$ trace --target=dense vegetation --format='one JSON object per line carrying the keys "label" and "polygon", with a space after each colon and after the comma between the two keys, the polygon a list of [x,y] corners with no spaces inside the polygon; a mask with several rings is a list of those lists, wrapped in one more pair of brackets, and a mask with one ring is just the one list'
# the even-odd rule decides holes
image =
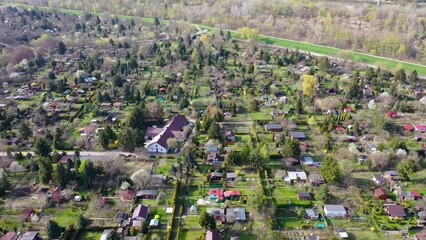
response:
{"label": "dense vegetation", "polygon": [[235,30],[247,26],[258,29],[262,34],[326,45],[346,49],[353,49],[372,54],[395,58],[412,60],[426,65],[426,15],[425,6],[420,3],[395,2],[378,5],[370,3],[355,2],[301,1],[282,0],[266,1],[259,0],[245,1],[209,1],[205,2],[192,0],[184,1],[171,0],[167,1],[135,1],[131,0],[117,1],[106,1],[102,0],[90,1],[47,1],[43,0],[31,1],[20,0],[14,2],[24,2],[39,5],[108,13],[167,19],[181,20],[204,25]]}

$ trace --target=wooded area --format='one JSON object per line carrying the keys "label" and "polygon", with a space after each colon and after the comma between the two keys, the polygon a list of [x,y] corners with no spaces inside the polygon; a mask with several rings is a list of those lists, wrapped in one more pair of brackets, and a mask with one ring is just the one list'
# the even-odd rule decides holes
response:
{"label": "wooded area", "polygon": [[27,3],[45,6],[73,9],[80,9],[93,12],[108,12],[108,13],[179,20],[227,29],[237,29],[241,27],[249,27],[258,29],[261,34],[303,41],[346,49],[358,50],[367,53],[383,56],[414,61],[424,64],[426,63],[426,16],[425,5],[404,1],[396,3],[377,4],[354,2],[305,1],[275,0],[268,1],[256,0],[244,1],[240,0],[228,1],[219,1],[211,0],[206,2],[193,0],[181,1],[174,0],[162,1],[143,1],[125,0],[112,2],[107,0],[84,1],[80,0],[72,1],[56,1],[38,0],[34,1],[22,0],[16,0],[10,2]]}

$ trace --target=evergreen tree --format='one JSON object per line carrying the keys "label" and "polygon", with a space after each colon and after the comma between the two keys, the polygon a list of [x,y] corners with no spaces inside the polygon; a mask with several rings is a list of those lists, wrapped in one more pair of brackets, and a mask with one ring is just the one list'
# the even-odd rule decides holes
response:
{"label": "evergreen tree", "polygon": [[84,230],[89,224],[89,220],[86,218],[81,214],[80,214],[77,221],[77,229],[79,229]]}
{"label": "evergreen tree", "polygon": [[60,161],[55,167],[54,170],[53,174],[53,178],[56,183],[64,189],[69,182],[71,180],[69,179],[70,175],[70,173]]}
{"label": "evergreen tree", "polygon": [[101,129],[103,130],[99,130],[98,135],[98,140],[100,144],[104,149],[108,149],[108,144],[109,146],[110,140],[108,134],[106,131],[107,130]]}
{"label": "evergreen tree", "polygon": [[402,82],[402,83],[406,81],[406,74],[404,70],[405,69],[401,69],[399,70],[395,73],[394,80],[398,82]]}
{"label": "evergreen tree", "polygon": [[43,157],[47,157],[51,153],[52,149],[50,145],[46,139],[47,138],[40,138],[36,140],[35,145],[35,152],[38,156]]}
{"label": "evergreen tree", "polygon": [[239,152],[235,151],[232,151],[228,154],[227,154],[225,162],[229,165],[232,166],[239,166],[243,164],[243,160]]}
{"label": "evergreen tree", "polygon": [[324,203],[329,203],[332,199],[333,197],[329,190],[328,185],[324,184],[318,188],[318,189],[315,195],[315,198],[318,200],[322,201]]}
{"label": "evergreen tree", "polygon": [[50,220],[47,222],[46,229],[46,233],[48,237],[48,239],[57,239],[61,236],[62,232],[62,228],[58,225],[58,223],[52,220]]}
{"label": "evergreen tree", "polygon": [[283,146],[283,156],[286,157],[292,157],[297,158],[299,157],[301,152],[300,148],[300,144],[298,140],[294,139],[289,139],[287,140],[286,140]]}
{"label": "evergreen tree", "polygon": [[1,197],[5,196],[6,192],[11,189],[11,184],[9,180],[9,178],[4,170],[0,170],[1,171],[0,176],[0,197]]}
{"label": "evergreen tree", "polygon": [[214,123],[212,124],[211,124],[208,130],[208,136],[211,140],[212,139],[222,140],[222,136],[221,131],[219,124],[215,123]]}
{"label": "evergreen tree", "polygon": [[61,40],[58,44],[58,54],[62,55],[65,54],[66,50],[66,46],[65,45]]}
{"label": "evergreen tree", "polygon": [[39,181],[44,184],[48,184],[52,178],[52,174],[53,170],[52,168],[52,164],[48,162],[44,159],[39,159],[38,164],[39,167],[38,174]]}
{"label": "evergreen tree", "polygon": [[146,128],[144,120],[144,112],[141,106],[138,106],[134,108],[130,114],[130,115],[127,122],[128,127],[133,128],[144,129]]}
{"label": "evergreen tree", "polygon": [[33,134],[31,129],[26,121],[23,121],[20,126],[19,128],[19,132],[21,136],[23,139],[27,139],[33,135],[31,134]]}
{"label": "evergreen tree", "polygon": [[337,159],[331,156],[327,156],[322,163],[320,171],[326,181],[330,183],[339,181],[341,179],[342,175],[342,171]]}
{"label": "evergreen tree", "polygon": [[397,167],[398,173],[407,180],[409,180],[409,175],[413,174],[416,170],[417,168],[416,164],[414,160],[410,158],[411,159],[404,160],[399,163]]}
{"label": "evergreen tree", "polygon": [[94,184],[96,176],[97,176],[97,172],[95,167],[91,161],[87,159],[84,159],[81,163],[78,169],[78,173],[79,179],[81,184],[86,187],[90,187]]}
{"label": "evergreen tree", "polygon": [[158,18],[156,17],[154,20],[154,24],[156,27],[160,26],[160,22]]}
{"label": "evergreen tree", "polygon": [[200,215],[199,222],[200,226],[206,230],[212,229],[216,228],[216,224],[215,220],[212,216],[208,214],[206,210],[203,210]]}
{"label": "evergreen tree", "polygon": [[110,231],[107,236],[107,240],[120,240],[121,238],[120,236],[115,229],[114,229],[110,230]]}

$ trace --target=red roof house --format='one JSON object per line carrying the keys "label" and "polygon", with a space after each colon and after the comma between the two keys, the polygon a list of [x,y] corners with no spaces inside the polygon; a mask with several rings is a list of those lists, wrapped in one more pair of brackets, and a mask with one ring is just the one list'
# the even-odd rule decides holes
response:
{"label": "red roof house", "polygon": [[426,125],[422,124],[417,124],[419,125],[415,125],[414,127],[416,131],[421,132],[426,132]]}
{"label": "red roof house", "polygon": [[350,107],[346,107],[342,110],[346,113],[351,113],[352,109]]}
{"label": "red roof house", "polygon": [[410,191],[415,201],[416,200],[422,199],[422,197],[420,193],[416,190],[412,190]]}
{"label": "red roof house", "polygon": [[388,214],[390,218],[397,219],[404,219],[406,216],[404,208],[402,205],[386,205],[384,211]]}
{"label": "red roof house", "polygon": [[374,191],[376,198],[380,199],[385,200],[388,198],[389,198],[389,196],[386,190],[382,188],[378,188],[374,190]]}
{"label": "red roof house", "polygon": [[414,130],[414,126],[411,124],[405,124],[404,123],[403,128],[408,131],[413,131]]}
{"label": "red roof house", "polygon": [[239,190],[228,190],[230,191],[225,191],[224,194],[225,198],[231,200],[238,200],[240,198],[241,194]]}
{"label": "red roof house", "polygon": [[32,209],[24,209],[21,214],[21,221],[26,222],[32,221],[31,220],[31,218],[37,213]]}
{"label": "red roof house", "polygon": [[215,188],[211,188],[208,193],[209,195],[209,199],[212,200],[220,201],[224,201],[224,191],[223,189]]}
{"label": "red roof house", "polygon": [[15,232],[10,231],[8,232],[0,238],[0,240],[15,240],[19,237],[18,236]]}
{"label": "red roof house", "polygon": [[397,118],[398,117],[398,113],[394,111],[390,111],[386,113],[386,117],[387,116],[391,118]]}
{"label": "red roof house", "polygon": [[124,201],[129,201],[133,200],[133,199],[135,195],[135,190],[124,190],[120,192],[121,199]]}
{"label": "red roof house", "polygon": [[336,128],[336,131],[345,131],[345,128],[342,126],[336,126],[335,130]]}

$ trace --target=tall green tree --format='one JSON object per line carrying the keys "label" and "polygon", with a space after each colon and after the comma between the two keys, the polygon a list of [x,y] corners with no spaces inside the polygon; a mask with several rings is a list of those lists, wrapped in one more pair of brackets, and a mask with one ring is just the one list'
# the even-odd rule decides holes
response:
{"label": "tall green tree", "polygon": [[58,44],[58,54],[62,55],[65,54],[66,50],[66,46],[65,45],[61,40]]}
{"label": "tall green tree", "polygon": [[0,170],[0,197],[1,197],[5,196],[6,192],[12,188],[11,184],[9,180],[9,178],[4,170]]}
{"label": "tall green tree", "polygon": [[222,135],[221,130],[219,124],[215,123],[211,124],[208,130],[208,134],[207,132],[209,138],[212,139],[222,140]]}
{"label": "tall green tree", "polygon": [[68,169],[60,162],[59,163],[55,165],[53,175],[53,180],[63,188],[65,188],[66,187],[70,180],[70,173]]}
{"label": "tall green tree", "polygon": [[31,129],[26,121],[24,121],[20,124],[19,131],[19,132],[21,136],[23,139],[27,139],[32,136],[33,133]]}
{"label": "tall green tree", "polygon": [[243,160],[241,154],[239,152],[235,151],[231,151],[226,157],[225,163],[231,166],[239,166],[243,164]]}
{"label": "tall green tree", "polygon": [[61,236],[62,232],[62,228],[58,225],[58,223],[52,220],[50,220],[47,222],[46,229],[46,233],[48,237],[48,239],[57,239]]}
{"label": "tall green tree", "polygon": [[85,229],[88,225],[89,224],[89,220],[86,218],[81,214],[80,214],[77,220],[77,229],[81,229],[81,230]]}
{"label": "tall green tree", "polygon": [[416,171],[417,167],[415,162],[413,159],[409,158],[400,162],[397,167],[398,173],[407,180],[409,180],[409,175],[413,174]]}
{"label": "tall green tree", "polygon": [[94,183],[97,175],[97,170],[94,165],[90,160],[86,159],[84,159],[81,163],[78,169],[78,173],[79,179],[81,184],[86,187],[90,187],[93,186]]}
{"label": "tall green tree", "polygon": [[333,196],[330,191],[328,185],[324,184],[318,188],[318,189],[315,195],[315,198],[318,200],[322,201],[324,203],[328,203],[332,200]]}
{"label": "tall green tree", "polygon": [[46,161],[46,159],[41,159],[43,158],[39,159],[38,164],[39,167],[38,174],[39,181],[44,184],[48,184],[52,177],[53,168],[52,170],[52,164]]}
{"label": "tall green tree", "polygon": [[110,142],[107,132],[104,130],[100,130],[98,133],[98,140],[100,144],[104,149],[108,149],[109,142]]}
{"label": "tall green tree", "polygon": [[48,142],[46,138],[40,138],[36,140],[35,145],[35,152],[38,156],[43,157],[48,157],[52,150],[52,149],[49,142]]}
{"label": "tall green tree", "polygon": [[342,177],[342,170],[336,158],[335,158],[331,156],[327,156],[322,163],[320,170],[321,173],[326,181],[330,183],[339,181]]}
{"label": "tall green tree", "polygon": [[107,240],[120,240],[121,238],[120,236],[115,229],[114,229],[110,230],[110,231],[107,236]]}
{"label": "tall green tree", "polygon": [[212,216],[208,214],[206,210],[203,210],[201,213],[199,218],[199,222],[200,226],[206,230],[212,229],[216,228],[216,224],[215,220]]}
{"label": "tall green tree", "polygon": [[300,143],[298,140],[294,139],[287,139],[284,144],[283,147],[283,156],[286,157],[292,157],[297,158],[300,156],[301,152],[300,147]]}
{"label": "tall green tree", "polygon": [[128,127],[136,129],[137,128],[143,130],[146,128],[145,122],[144,119],[144,112],[141,106],[136,106],[131,112],[129,117],[127,121],[127,125]]}

